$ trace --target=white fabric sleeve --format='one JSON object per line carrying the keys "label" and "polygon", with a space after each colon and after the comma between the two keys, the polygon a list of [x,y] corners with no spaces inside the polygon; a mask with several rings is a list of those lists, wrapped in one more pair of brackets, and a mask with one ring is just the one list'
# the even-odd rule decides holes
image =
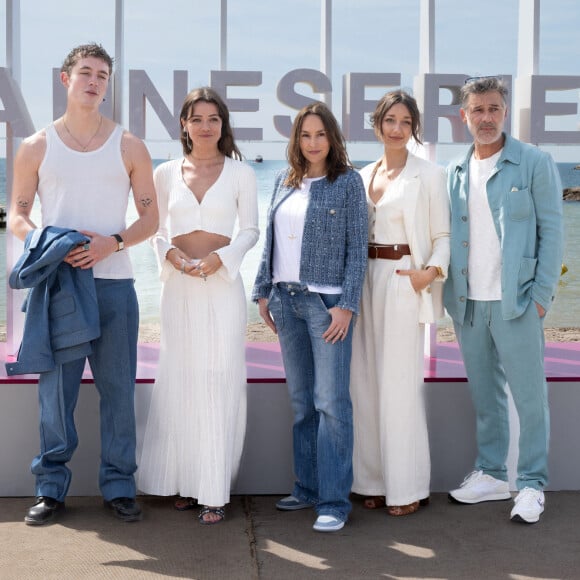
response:
{"label": "white fabric sleeve", "polygon": [[433,266],[437,266],[441,268],[444,276],[437,276],[436,280],[443,281],[447,278],[448,267],[450,259],[450,219],[449,200],[446,183],[446,175],[444,169],[437,167],[437,172],[429,181],[429,224],[433,250],[431,255],[425,267]]}
{"label": "white fabric sleeve", "polygon": [[163,278],[162,270],[166,262],[165,256],[172,246],[170,241],[168,229],[168,208],[171,171],[167,171],[170,167],[159,166],[154,173],[154,181],[157,197],[159,213],[159,226],[157,232],[150,238],[150,242],[155,252],[158,268],[162,278]]}
{"label": "white fabric sleeve", "polygon": [[238,232],[229,245],[216,251],[224,266],[218,271],[223,277],[232,281],[236,279],[244,256],[257,242],[259,238],[257,192],[257,184],[254,169],[242,162],[236,164],[236,174],[232,184],[238,189],[235,193],[237,202],[238,222]]}

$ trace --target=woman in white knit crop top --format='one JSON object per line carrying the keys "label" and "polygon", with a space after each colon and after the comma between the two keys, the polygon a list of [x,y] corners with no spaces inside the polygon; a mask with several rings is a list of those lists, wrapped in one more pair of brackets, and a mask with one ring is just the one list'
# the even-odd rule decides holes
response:
{"label": "woman in white knit crop top", "polygon": [[[151,241],[156,253],[163,283],[161,299],[161,346],[157,380],[153,391],[138,475],[138,486],[144,492],[159,495],[180,495],[174,506],[181,511],[200,504],[199,522],[205,525],[223,521],[225,504],[229,502],[230,486],[239,466],[246,426],[245,358],[246,300],[239,269],[245,255],[256,243],[259,238],[256,181],[254,171],[241,161],[241,155],[234,142],[227,106],[211,88],[199,88],[187,94],[181,112],[183,158],[166,162],[157,168],[154,175],[159,204],[160,228]],[[239,228],[233,238],[236,220]]]}

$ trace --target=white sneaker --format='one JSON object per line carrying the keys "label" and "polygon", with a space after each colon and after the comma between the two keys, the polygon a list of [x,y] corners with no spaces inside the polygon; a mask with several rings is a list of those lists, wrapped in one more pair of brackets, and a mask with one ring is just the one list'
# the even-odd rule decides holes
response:
{"label": "white sneaker", "polygon": [[319,515],[316,521],[313,526],[313,529],[320,532],[331,532],[338,531],[344,527],[345,523],[344,521],[334,516],[326,515]]}
{"label": "white sneaker", "polygon": [[458,489],[452,490],[448,495],[449,500],[456,503],[467,504],[473,504],[488,501],[497,501],[511,499],[508,482],[497,479],[480,471],[472,471],[464,480]]}
{"label": "white sneaker", "polygon": [[515,522],[530,523],[535,523],[539,521],[540,516],[544,510],[545,499],[543,491],[528,487],[526,487],[519,491],[514,501],[515,504],[510,515],[511,520]]}

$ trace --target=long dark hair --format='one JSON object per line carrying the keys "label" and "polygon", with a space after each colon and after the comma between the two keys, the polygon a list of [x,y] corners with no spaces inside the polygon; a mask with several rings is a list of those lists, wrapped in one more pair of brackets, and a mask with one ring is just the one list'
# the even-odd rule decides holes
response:
{"label": "long dark hair", "polygon": [[[203,102],[215,104],[218,110],[218,114],[222,122],[221,136],[218,142],[218,150],[225,156],[240,160],[242,159],[242,155],[235,143],[231,125],[229,111],[225,103],[216,91],[209,87],[200,87],[189,92],[185,99],[181,109],[180,116],[181,120],[184,124],[194,111],[195,105],[199,102]],[[180,138],[184,155],[186,156],[192,152],[192,143],[182,126]]]}
{"label": "long dark hair", "polygon": [[389,109],[397,104],[403,104],[408,110],[410,114],[412,123],[412,135],[415,141],[420,144],[422,143],[420,138],[421,128],[420,114],[416,100],[411,95],[401,90],[397,90],[386,93],[378,102],[374,112],[370,115],[370,120],[376,135],[380,139],[382,136],[382,122]]}
{"label": "long dark hair", "polygon": [[293,187],[299,187],[308,170],[309,163],[303,155],[300,148],[300,137],[304,120],[309,115],[317,115],[322,121],[330,146],[326,161],[327,179],[332,182],[341,174],[345,173],[352,165],[347,154],[345,139],[332,112],[323,102],[313,102],[301,109],[298,113],[294,121],[290,138],[287,148],[287,157],[290,168],[289,173],[285,181],[286,185]]}

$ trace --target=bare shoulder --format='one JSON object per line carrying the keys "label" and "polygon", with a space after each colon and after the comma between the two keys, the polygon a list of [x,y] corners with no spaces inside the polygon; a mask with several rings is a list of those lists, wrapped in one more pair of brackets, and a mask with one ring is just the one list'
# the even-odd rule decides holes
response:
{"label": "bare shoulder", "polygon": [[147,148],[143,141],[128,131],[124,130],[121,141],[121,148],[123,156],[126,162],[130,163],[132,165],[136,163],[151,163],[151,158]]}
{"label": "bare shoulder", "polygon": [[46,130],[43,129],[24,139],[18,149],[16,162],[21,161],[38,168],[46,152]]}

